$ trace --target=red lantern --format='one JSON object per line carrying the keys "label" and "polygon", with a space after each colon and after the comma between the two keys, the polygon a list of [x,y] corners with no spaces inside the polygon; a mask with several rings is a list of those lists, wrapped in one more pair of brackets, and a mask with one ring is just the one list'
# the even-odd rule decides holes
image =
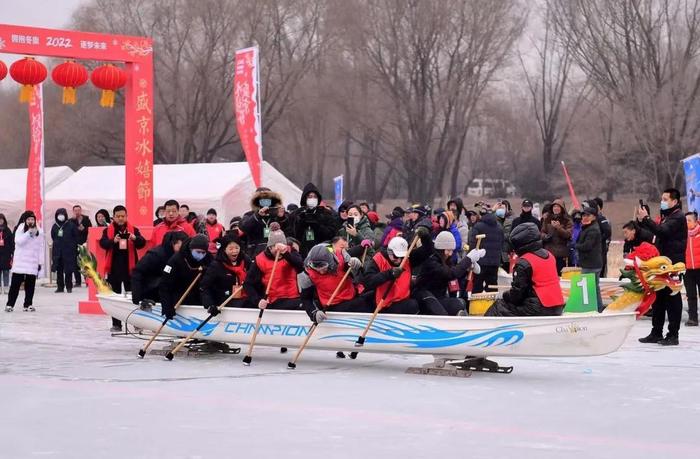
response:
{"label": "red lantern", "polygon": [[13,79],[22,85],[20,93],[20,102],[30,102],[33,98],[33,92],[34,86],[43,82],[47,76],[47,70],[45,66],[31,57],[25,57],[24,59],[14,62],[10,68],[10,74]]}
{"label": "red lantern", "polygon": [[88,73],[85,67],[72,61],[67,61],[55,67],[52,72],[52,78],[56,84],[63,87],[63,104],[75,104],[76,100],[76,88],[85,84],[88,79]]}
{"label": "red lantern", "polygon": [[4,62],[0,61],[0,81],[1,81],[7,76],[8,70]]}
{"label": "red lantern", "polygon": [[122,69],[111,64],[107,64],[94,69],[91,75],[91,80],[94,85],[100,89],[102,89],[102,94],[100,104],[103,107],[107,107],[112,108],[114,104],[115,92],[126,84],[127,76],[125,72]]}

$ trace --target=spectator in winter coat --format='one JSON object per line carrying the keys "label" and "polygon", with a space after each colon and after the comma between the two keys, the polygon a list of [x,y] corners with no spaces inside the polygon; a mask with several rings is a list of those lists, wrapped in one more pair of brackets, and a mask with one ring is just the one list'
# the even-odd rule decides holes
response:
{"label": "spectator in winter coat", "polygon": [[11,229],[9,227],[5,215],[0,213],[0,292],[4,295],[6,289],[8,289],[10,285],[10,270],[12,266],[12,260],[14,252],[14,237]]}
{"label": "spectator in winter coat", "polygon": [[[171,319],[176,315],[175,306],[185,292],[200,273],[204,274],[213,257],[208,251],[208,241],[205,235],[198,234],[185,242],[179,251],[172,256],[163,269],[163,273],[159,288],[159,292],[161,303],[162,313],[166,318]],[[184,299],[181,304],[192,305],[202,304],[200,289],[196,285]]]}
{"label": "spectator in winter coat", "polygon": [[602,246],[602,251],[603,267],[601,271],[601,277],[607,277],[607,257],[612,235],[612,228],[610,223],[603,213],[603,200],[599,196],[591,200],[594,203],[598,210],[598,222],[601,230]]}
{"label": "spectator in winter coat", "polygon": [[270,226],[273,222],[277,222],[284,231],[289,232],[289,220],[282,201],[282,197],[279,193],[271,191],[269,188],[259,187],[251,198],[250,204],[251,210],[244,215],[239,227],[246,237],[247,246],[245,250],[248,256],[252,258],[264,250],[265,250],[270,230]]}
{"label": "spectator in winter coat", "polygon": [[[188,205],[183,203],[183,204],[179,205],[178,212],[179,216],[183,219],[187,220],[190,215],[190,209]],[[166,206],[167,208],[167,204],[166,202]]]}
{"label": "spectator in winter coat", "polygon": [[698,214],[694,212],[687,212],[686,217],[688,232],[688,237],[685,260],[686,270],[684,277],[684,281],[688,303],[688,313],[689,317],[685,326],[698,326],[698,290],[700,287],[700,225],[698,225]]}
{"label": "spectator in winter coat", "polygon": [[[648,230],[655,235],[655,244],[661,255],[669,258],[673,263],[684,262],[688,235],[686,218],[683,212],[680,197],[680,193],[677,189],[671,188],[663,192],[660,205],[660,221],[653,222],[644,208],[637,209],[637,219],[642,227]],[[638,341],[645,343],[658,343],[664,345],[678,345],[678,337],[682,315],[682,300],[681,295],[672,295],[672,291],[668,287],[658,292],[652,307],[652,331],[648,336]],[[662,336],[666,313],[669,319],[668,332],[665,340]]]}
{"label": "spectator in winter coat", "polygon": [[[73,212],[73,218],[71,219],[78,229],[79,233],[78,245],[82,245],[86,244],[88,236],[89,228],[93,226],[88,216],[82,215],[82,209],[80,205],[75,205],[72,210]],[[76,262],[74,265],[74,269],[73,273],[75,280],[75,286],[80,287],[82,283],[80,270]]]}
{"label": "spectator in winter coat", "polygon": [[[137,250],[145,247],[146,243],[139,230],[127,221],[127,211],[124,206],[118,205],[113,209],[114,221],[104,229],[99,243],[100,247],[106,251],[105,264],[105,272],[113,293],[122,294],[122,283],[126,291],[131,291],[131,274],[138,261],[138,255]],[[122,327],[121,321],[112,317],[112,332],[120,332]]]}
{"label": "spectator in winter coat", "polygon": [[478,262],[481,268],[480,273],[474,276],[473,287],[472,293],[480,293],[484,291],[491,291],[486,286],[498,284],[498,270],[501,264],[503,246],[504,244],[504,235],[496,216],[492,213],[488,207],[482,207],[485,212],[478,223],[474,225],[470,234],[469,244],[470,248],[477,248],[477,236],[482,234],[486,236],[483,240],[480,247],[485,249],[485,256]]}
{"label": "spectator in winter coat", "polygon": [[166,233],[162,244],[148,251],[139,261],[134,268],[131,279],[132,295],[132,302],[137,305],[146,299],[155,302],[160,301],[159,289],[164,267],[173,255],[179,251],[184,243],[188,238],[187,234],[181,231],[175,231]]}
{"label": "spectator in winter coat", "polygon": [[623,253],[624,258],[643,242],[653,243],[653,234],[647,230],[640,227],[636,221],[628,221],[623,227],[623,236],[624,238]]}
{"label": "spectator in winter coat", "polygon": [[380,242],[381,247],[387,247],[390,240],[394,237],[402,235],[404,223],[404,210],[400,207],[395,207],[390,215],[385,215],[389,222],[382,235]]}
{"label": "spectator in winter coat", "polygon": [[507,272],[510,271],[510,254],[511,250],[509,238],[512,228],[513,221],[511,205],[507,200],[499,201],[494,208],[494,213],[501,229],[503,233],[503,244],[501,254],[501,262],[500,267]]}
{"label": "spectator in winter coat", "polygon": [[447,211],[438,215],[437,218],[438,231],[433,232],[434,237],[438,236],[440,232],[445,231],[450,232],[455,240],[455,246],[452,250],[453,252],[452,257],[455,262],[462,258],[463,250],[463,242],[461,233],[458,229],[452,212]]}
{"label": "spectator in winter coat", "polygon": [[[273,223],[267,243],[267,248],[256,256],[253,263],[248,271],[244,283],[244,287],[252,305],[261,309],[284,309],[297,310],[301,308],[297,278],[297,274],[303,271],[304,262],[300,253],[287,240],[278,223]],[[266,296],[266,289],[272,275],[275,257],[279,256],[268,294]]]}
{"label": "spectator in winter coat", "polygon": [[78,269],[77,265],[78,245],[80,245],[81,235],[80,231],[76,225],[74,219],[68,219],[67,209],[61,208],[55,212],[55,222],[51,229],[51,235],[53,243],[52,248],[52,270],[57,273],[57,287],[56,294],[66,291],[71,294],[73,286],[73,274]]}
{"label": "spectator in winter coat", "polygon": [[485,253],[484,249],[477,250],[473,249],[456,264],[453,260],[453,254],[456,243],[453,233],[446,231],[440,231],[434,241],[427,235],[421,231],[421,249],[428,251],[428,256],[420,264],[420,273],[416,280],[412,296],[418,301],[421,314],[438,315],[467,315],[466,302],[463,298],[453,297],[460,291],[460,281],[465,279],[467,272],[471,269],[479,273],[478,261]]}
{"label": "spectator in winter coat", "polygon": [[579,259],[579,263],[582,269],[582,273],[595,273],[595,284],[598,303],[598,309],[601,313],[604,308],[600,291],[600,273],[603,265],[601,245],[602,243],[600,228],[597,219],[597,209],[593,207],[585,207],[582,213],[582,230],[576,244],[576,248]]}
{"label": "spectator in winter coat", "polygon": [[555,256],[557,268],[557,274],[560,275],[563,268],[567,265],[569,252],[569,243],[572,237],[573,224],[566,210],[564,203],[561,199],[555,199],[552,205],[552,210],[547,219],[543,221],[541,232],[544,248],[550,252]]}
{"label": "spectator in winter coat", "polygon": [[201,298],[204,306],[210,314],[219,315],[218,306],[227,300],[233,294],[234,298],[225,307],[252,307],[248,300],[247,294],[242,288],[248,270],[252,264],[252,260],[243,252],[242,240],[235,236],[221,238],[220,246],[214,260],[207,269],[200,283]]}
{"label": "spectator in winter coat", "polygon": [[470,231],[476,223],[480,220],[480,216],[479,214],[475,212],[470,210],[471,211],[466,211],[465,215],[467,216],[468,220],[468,226]]}
{"label": "spectator in winter coat", "polygon": [[320,192],[314,184],[310,183],[304,187],[300,202],[300,208],[293,212],[290,216],[290,227],[294,238],[300,241],[302,258],[306,256],[311,248],[315,245],[322,242],[329,241],[337,234],[339,226],[336,214],[322,203],[322,197]]}
{"label": "spectator in winter coat", "polygon": [[429,232],[433,232],[433,224],[428,210],[425,206],[417,205],[413,205],[406,210],[406,214],[408,218],[405,222],[404,226],[403,235],[402,237],[411,243],[416,235],[416,230],[420,227],[425,227]]}
{"label": "spectator in winter coat", "polygon": [[337,211],[339,220],[338,224],[339,226],[343,223],[348,219],[348,215],[347,214],[349,207],[353,205],[353,202],[349,200],[344,200],[338,207]]}
{"label": "spectator in winter coat", "polygon": [[96,212],[95,217],[96,226],[99,227],[108,227],[111,222],[111,219],[109,213],[106,209],[101,209]]}
{"label": "spectator in winter coat", "polygon": [[361,258],[366,246],[368,249],[367,256],[371,258],[374,254],[374,244],[375,246],[374,232],[371,227],[368,218],[362,212],[361,208],[357,205],[351,205],[347,211],[348,218],[344,222],[337,234],[346,240],[348,244],[347,250],[351,257]]}
{"label": "spectator in winter coat", "polygon": [[165,217],[163,221],[154,228],[151,239],[155,245],[159,245],[163,242],[165,234],[171,232],[176,232],[181,231],[185,233],[190,237],[193,237],[196,233],[193,227],[179,213],[181,207],[176,200],[168,200],[165,204]]}
{"label": "spectator in winter coat", "polygon": [[574,209],[571,214],[572,224],[572,237],[569,243],[569,266],[579,266],[578,255],[575,247],[582,229],[582,214],[580,210]]}
{"label": "spectator in winter coat", "polygon": [[165,207],[163,206],[158,206],[156,211],[155,214],[156,219],[153,222],[153,227],[155,227],[164,221],[165,215]]}
{"label": "spectator in winter coat", "polygon": [[453,214],[455,221],[456,227],[459,232],[462,243],[466,243],[469,239],[469,220],[464,211],[464,207],[461,198],[456,198],[447,202],[447,209]]}
{"label": "spectator in winter coat", "polygon": [[502,299],[498,299],[486,312],[485,316],[556,316],[562,314],[565,303],[556,269],[556,261],[553,255],[543,248],[539,229],[533,222],[526,222],[515,227],[511,234],[511,243],[519,258],[514,267],[513,278],[510,290],[504,292]]}
{"label": "spectator in winter coat", "polygon": [[513,220],[511,232],[520,224],[529,222],[535,224],[541,230],[541,222],[533,213],[534,206],[531,200],[526,199],[522,201],[521,210],[521,214]]}
{"label": "spectator in winter coat", "polygon": [[217,213],[215,209],[211,208],[207,212],[205,223],[205,228],[209,241],[209,252],[215,255],[217,252],[217,248],[216,244],[220,238],[224,237],[224,227],[217,220]]}
{"label": "spectator in winter coat", "polygon": [[19,294],[20,288],[24,282],[24,311],[34,312],[33,301],[36,279],[43,274],[42,268],[45,258],[45,240],[43,231],[37,227],[35,214],[31,211],[25,211],[20,218],[20,222],[14,232],[15,248],[13,263],[11,271],[11,281],[7,304],[5,311],[12,312]]}

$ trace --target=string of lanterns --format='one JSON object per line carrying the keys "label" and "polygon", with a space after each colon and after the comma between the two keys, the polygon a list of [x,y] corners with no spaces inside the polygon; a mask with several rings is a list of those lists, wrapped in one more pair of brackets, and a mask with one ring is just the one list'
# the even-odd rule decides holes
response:
{"label": "string of lanterns", "polygon": [[[55,83],[63,88],[63,94],[62,103],[72,105],[76,103],[77,97],[77,88],[84,85],[90,79],[93,85],[102,91],[100,103],[102,107],[113,108],[116,91],[124,87],[127,81],[127,74],[122,68],[111,64],[102,65],[94,69],[89,77],[86,67],[72,60],[69,60],[56,66],[51,73],[51,78]],[[21,85],[19,101],[23,103],[30,102],[33,96],[34,86],[40,84],[46,80],[48,73],[46,66],[32,57],[26,57],[13,63],[9,69],[9,73],[12,79]],[[0,81],[4,80],[8,73],[8,67],[0,60]]]}

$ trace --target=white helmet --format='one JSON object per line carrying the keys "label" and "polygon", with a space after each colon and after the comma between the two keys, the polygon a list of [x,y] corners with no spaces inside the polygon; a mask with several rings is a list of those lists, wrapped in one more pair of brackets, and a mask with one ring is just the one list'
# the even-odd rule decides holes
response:
{"label": "white helmet", "polygon": [[391,239],[388,245],[388,251],[396,257],[398,258],[402,258],[406,256],[408,249],[408,242],[403,238],[398,236]]}
{"label": "white helmet", "polygon": [[437,236],[434,241],[434,247],[439,250],[456,250],[456,240],[452,233],[448,231],[441,231]]}

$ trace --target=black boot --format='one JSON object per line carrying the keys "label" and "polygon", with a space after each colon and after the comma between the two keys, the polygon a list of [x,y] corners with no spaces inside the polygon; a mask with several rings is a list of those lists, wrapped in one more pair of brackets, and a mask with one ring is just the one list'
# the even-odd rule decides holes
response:
{"label": "black boot", "polygon": [[662,340],[659,340],[658,343],[659,344],[663,346],[675,346],[679,345],[679,343],[678,336],[669,334],[667,334],[666,338]]}
{"label": "black boot", "polygon": [[657,343],[663,339],[663,337],[661,334],[657,334],[652,331],[649,335],[645,337],[638,340],[641,343]]}
{"label": "black boot", "polygon": [[685,325],[689,327],[697,327],[698,325],[698,321],[697,317],[695,318],[690,318],[686,321]]}

